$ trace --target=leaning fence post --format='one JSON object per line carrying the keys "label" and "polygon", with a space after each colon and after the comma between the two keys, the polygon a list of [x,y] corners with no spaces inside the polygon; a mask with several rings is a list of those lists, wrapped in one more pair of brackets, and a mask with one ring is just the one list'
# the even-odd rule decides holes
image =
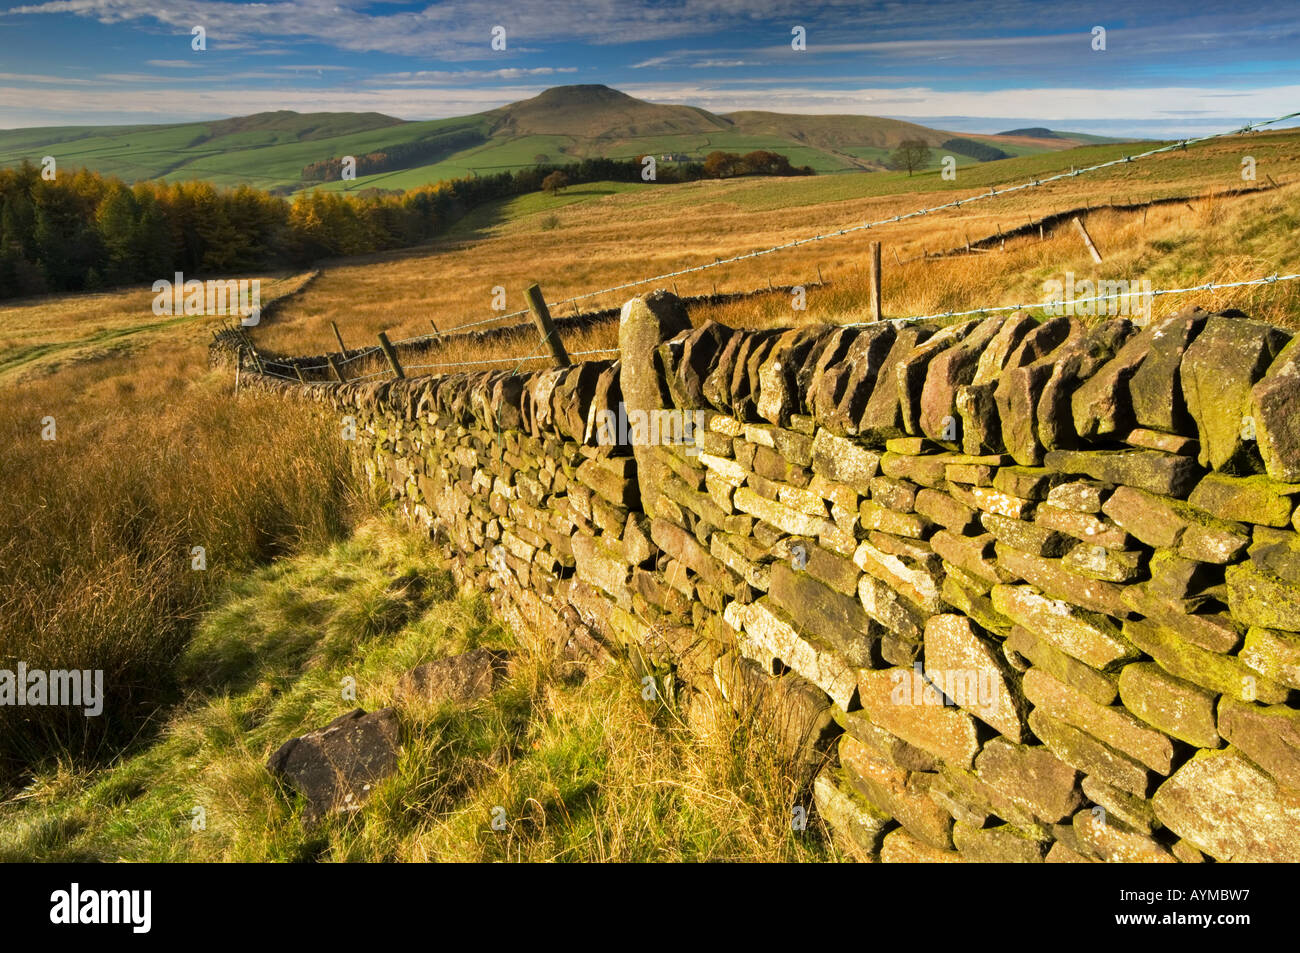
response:
{"label": "leaning fence post", "polygon": [[298,363],[294,361],[293,368],[300,383],[306,384],[306,380]]}
{"label": "leaning fence post", "polygon": [[254,367],[259,374],[265,374],[264,368],[257,350],[250,340],[246,339],[246,346],[252,359]]}
{"label": "leaning fence post", "polygon": [[338,382],[345,383],[345,380],[339,366],[331,355],[326,357],[330,368]]}
{"label": "leaning fence post", "polygon": [[1101,264],[1103,260],[1102,257],[1096,248],[1080,217],[1076,216],[1073,221],[1090,253],[1094,263]]}
{"label": "leaning fence post", "polygon": [[551,317],[548,307],[538,284],[534,283],[527,289],[525,293],[534,322],[542,339],[542,344],[548,348],[557,367],[568,367],[571,363]]}
{"label": "leaning fence post", "polygon": [[402,379],[406,376],[398,360],[398,357],[385,332],[381,331],[378,335],[379,344],[389,363],[397,379]]}
{"label": "leaning fence post", "polygon": [[873,320],[878,321],[882,320],[881,290],[881,243],[876,241],[871,243],[871,299]]}
{"label": "leaning fence post", "polygon": [[331,325],[339,345],[342,356],[347,357],[349,353],[337,325],[334,321],[330,321]]}

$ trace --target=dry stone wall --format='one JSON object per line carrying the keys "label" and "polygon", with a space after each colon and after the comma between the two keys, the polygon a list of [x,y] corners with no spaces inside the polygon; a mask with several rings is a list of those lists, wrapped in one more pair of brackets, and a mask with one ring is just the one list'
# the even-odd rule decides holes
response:
{"label": "dry stone wall", "polygon": [[1235,313],[1186,312],[1140,329],[1125,319],[996,317],[945,327],[902,323],[743,332],[713,323],[693,328],[679,300],[659,291],[623,307],[619,359],[524,375],[485,373],[359,385],[292,385],[254,376],[257,385],[328,402],[354,422],[367,473],[444,541],[461,577],[490,591],[499,612],[544,649],[593,658],[625,652],[681,705],[695,730],[707,733],[739,715],[809,769],[811,800],[848,850],[865,861],[1300,861],[1300,347],[1286,332]]}

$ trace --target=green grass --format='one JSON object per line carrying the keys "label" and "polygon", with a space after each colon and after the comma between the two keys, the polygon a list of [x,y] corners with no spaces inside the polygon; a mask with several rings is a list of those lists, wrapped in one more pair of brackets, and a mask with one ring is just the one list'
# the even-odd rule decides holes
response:
{"label": "green grass", "polygon": [[[261,188],[408,189],[443,180],[532,166],[540,153],[557,163],[598,156],[629,158],[644,154],[685,153],[697,159],[715,150],[743,153],[761,149],[785,154],[795,166],[809,166],[821,174],[859,170],[852,157],[877,160],[888,155],[888,144],[908,135],[947,136],[920,126],[867,116],[796,116],[747,112],[695,120],[704,127],[690,132],[637,134],[650,128],[617,112],[610,113],[604,132],[600,102],[587,109],[538,116],[536,106],[524,108],[526,134],[514,134],[508,125],[491,132],[514,108],[438,120],[407,122],[374,113],[294,113],[283,111],[209,122],[146,126],[56,127],[0,131],[0,166],[54,155],[62,169],[83,167],[125,179],[207,180],[221,187],[248,183]],[[493,137],[431,163],[324,185],[301,181],[302,168],[311,163],[345,155],[359,156],[394,145],[470,130]],[[638,104],[653,115],[661,107]],[[1036,147],[1026,142],[1015,151],[1030,151]]]}
{"label": "green grass", "polygon": [[641,192],[648,193],[655,186],[646,184],[602,181],[569,187],[557,194],[538,192],[486,204],[472,210],[448,230],[448,237],[456,238],[465,237],[502,223],[515,223],[532,216],[548,213],[567,207],[597,201],[613,195]]}
{"label": "green grass", "polygon": [[[790,804],[808,800],[793,772],[741,728],[710,746],[686,732],[673,709],[640,699],[640,682],[621,668],[588,680],[546,659],[521,654],[506,684],[485,701],[466,708],[400,709],[403,745],[397,773],[379,785],[363,811],[305,829],[300,798],[277,783],[263,765],[278,745],[360,705],[370,711],[391,704],[397,677],[418,663],[482,646],[520,650],[510,632],[494,621],[482,593],[457,590],[424,536],[377,518],[349,541],[280,562],[235,582],[219,605],[203,618],[179,668],[189,696],[151,746],[100,772],[50,771],[0,808],[0,861],[607,860],[813,860],[839,857],[817,824],[800,833],[789,829]],[[355,679],[356,702],[342,697],[346,678]],[[505,830],[491,827],[495,808],[505,809]],[[206,829],[191,829],[197,807],[205,812]]]}
{"label": "green grass", "polygon": [[250,128],[240,127],[242,120],[143,127],[57,127],[47,130],[14,130],[0,133],[0,164],[11,165],[26,159],[38,164],[43,155],[53,155],[62,169],[85,167],[131,181],[160,178],[174,181],[203,179],[221,187],[246,183],[262,188],[302,184],[300,178],[304,165],[342,155],[362,155],[395,144],[417,141],[438,133],[484,128],[485,122],[480,116],[376,126],[375,114],[283,114]]}

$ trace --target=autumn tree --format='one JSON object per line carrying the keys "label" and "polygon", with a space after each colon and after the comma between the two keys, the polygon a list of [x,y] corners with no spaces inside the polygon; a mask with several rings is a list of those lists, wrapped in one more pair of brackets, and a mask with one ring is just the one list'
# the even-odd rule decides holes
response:
{"label": "autumn tree", "polygon": [[737,154],[718,151],[713,151],[705,158],[703,166],[703,174],[710,178],[728,178],[739,173],[740,158]]}
{"label": "autumn tree", "polygon": [[929,162],[931,157],[930,148],[923,140],[915,139],[903,140],[896,148],[890,158],[889,166],[896,170],[906,170],[910,177],[915,170],[925,167]]}
{"label": "autumn tree", "polygon": [[568,176],[563,171],[555,171],[546,176],[542,182],[542,189],[549,194],[556,195],[570,184]]}

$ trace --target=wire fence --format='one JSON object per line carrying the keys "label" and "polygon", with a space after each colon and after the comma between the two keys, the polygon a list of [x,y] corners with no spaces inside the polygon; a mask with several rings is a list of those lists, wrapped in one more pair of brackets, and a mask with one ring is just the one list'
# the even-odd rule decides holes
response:
{"label": "wire fence", "polygon": [[[1300,279],[1300,272],[1286,275],[1274,275],[1253,279],[1223,283],[1210,283],[1182,288],[1156,289],[1149,291],[1128,291],[1066,299],[1054,299],[1035,303],[985,307],[963,311],[936,312],[932,314],[893,319],[881,323],[910,323],[1031,309],[1056,309],[1083,302],[1096,302],[1112,300],[1153,298],[1167,295],[1235,288],[1269,284]],[[842,326],[849,327],[862,327],[878,322],[856,322]]]}
{"label": "wire fence", "polygon": [[[984,307],[962,311],[949,311],[887,320],[883,322],[858,322],[841,325],[852,328],[868,326],[877,323],[903,324],[1031,309],[1056,309],[1075,304],[1123,299],[1139,299],[1197,292],[1214,291],[1300,280],[1300,273],[1291,273],[1223,283],[1209,283],[1181,288],[1154,289],[1149,291],[1128,291],[1066,299],[1052,299],[1034,303]],[[549,352],[538,352],[522,358],[515,357],[457,362],[408,365],[403,370],[461,368],[516,363],[515,374],[529,361],[550,358]],[[570,357],[590,357],[594,355],[616,355],[620,353],[616,347],[572,352]],[[383,369],[374,373],[351,379],[347,383],[355,383],[393,374],[392,369]],[[263,372],[271,376],[298,383],[297,378],[264,367]]]}
{"label": "wire fence", "polygon": [[[1251,131],[1300,117],[1300,110],[1221,132],[1182,140],[1131,155],[1001,188],[991,187],[989,191],[944,203],[781,243],[770,247],[584,293],[556,302],[565,305],[654,282],[675,278],[841,236],[904,221],[1062,180],[1137,161],[1197,144]],[[1094,302],[1218,290],[1296,280],[1300,274],[1275,275],[1234,282],[1136,292],[1127,292],[1070,299],[1073,303]],[[893,319],[890,323],[910,323],[1039,308],[1046,309],[1060,307],[1065,301],[1054,299],[1036,303],[986,307]],[[456,368],[479,367],[516,363],[515,374],[529,361],[548,357],[548,353],[540,352],[523,357],[406,365],[405,370],[439,371]],[[441,332],[398,340],[394,345],[407,345],[529,314],[528,308],[460,325]],[[382,347],[372,346],[344,356],[333,363],[340,369],[353,362],[382,353]],[[389,368],[351,379],[347,382],[365,381],[395,373]],[[309,365],[295,365],[298,371],[317,371],[331,368],[330,361]],[[618,353],[616,349],[599,349],[573,353],[574,357]],[[263,371],[275,377],[296,382],[298,378],[264,367]],[[873,322],[859,322],[844,326],[859,327]],[[293,362],[270,362],[292,367]]]}
{"label": "wire fence", "polygon": [[[1253,130],[1299,117],[1300,110],[1270,119],[1248,124],[1234,129],[1199,137],[1185,139],[1139,153],[1003,188],[992,188],[987,192],[949,202],[778,244],[767,248],[616,285],[564,299],[557,304],[563,305],[654,282],[679,277],[829,239],[911,219],[977,202],[1120,165],[1137,161],[1215,139],[1244,134]],[[472,322],[447,329],[444,334],[457,332],[528,314],[526,309]]]}

